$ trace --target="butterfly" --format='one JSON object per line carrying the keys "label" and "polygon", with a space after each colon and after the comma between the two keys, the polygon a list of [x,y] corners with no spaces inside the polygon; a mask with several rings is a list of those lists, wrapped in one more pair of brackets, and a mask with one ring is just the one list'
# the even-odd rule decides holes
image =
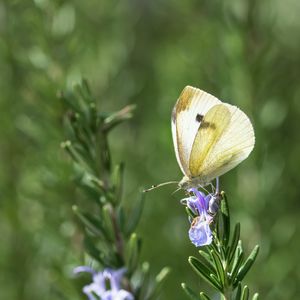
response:
{"label": "butterfly", "polygon": [[214,179],[222,175],[235,167],[249,156],[254,147],[255,141],[254,131],[251,122],[245,113],[235,106],[222,102],[212,95],[197,88],[186,86],[181,93],[173,109],[171,118],[172,128],[172,134],[176,157],[179,165],[184,176],[179,183],[179,187],[185,190],[196,187],[202,187],[208,185]]}
{"label": "butterfly", "polygon": [[178,184],[180,189],[188,190],[192,188],[204,187],[209,184],[215,179],[232,169],[248,157],[254,147],[255,141],[254,129],[247,115],[235,106],[223,102],[212,95],[197,88],[186,86],[181,93],[173,109],[171,120],[172,134],[176,157],[179,165],[184,176],[180,182],[175,181],[171,181],[155,185],[143,192],[147,192],[162,186],[175,183]]}

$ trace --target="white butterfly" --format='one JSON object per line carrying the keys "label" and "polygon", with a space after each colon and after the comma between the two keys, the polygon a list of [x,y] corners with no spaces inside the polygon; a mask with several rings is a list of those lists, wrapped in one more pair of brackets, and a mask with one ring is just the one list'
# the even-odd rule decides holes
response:
{"label": "white butterfly", "polygon": [[186,189],[207,185],[215,178],[220,176],[236,166],[249,156],[254,147],[255,139],[253,127],[248,117],[238,107],[222,102],[215,97],[199,89],[190,86],[186,86],[179,97],[174,107],[172,114],[172,132],[173,140],[177,161],[184,175],[183,179],[179,183],[179,187]]}

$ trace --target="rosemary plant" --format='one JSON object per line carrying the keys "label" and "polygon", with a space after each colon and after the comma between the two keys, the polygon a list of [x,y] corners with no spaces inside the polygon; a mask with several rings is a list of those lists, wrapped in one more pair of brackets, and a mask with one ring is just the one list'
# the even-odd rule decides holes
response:
{"label": "rosemary plant", "polygon": [[99,111],[86,81],[84,79],[81,84],[75,86],[73,91],[68,93],[60,93],[59,97],[63,100],[66,108],[66,113],[64,121],[67,139],[61,145],[69,155],[73,163],[76,185],[81,188],[85,197],[91,201],[87,205],[73,206],[73,210],[81,222],[83,231],[85,250],[89,257],[84,266],[75,267],[74,273],[86,272],[90,273],[92,278],[91,282],[83,288],[83,292],[91,299],[157,300],[162,285],[169,272],[169,268],[163,268],[154,280],[151,279],[148,262],[141,263],[139,259],[141,248],[141,239],[135,232],[142,213],[145,194],[141,192],[138,199],[130,210],[123,205],[124,164],[113,162],[108,140],[109,133],[118,125],[132,117],[134,106],[130,105],[116,112],[110,113]]}

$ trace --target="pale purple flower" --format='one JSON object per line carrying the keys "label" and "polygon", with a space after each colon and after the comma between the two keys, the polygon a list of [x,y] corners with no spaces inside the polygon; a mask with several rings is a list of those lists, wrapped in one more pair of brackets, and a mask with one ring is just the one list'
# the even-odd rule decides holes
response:
{"label": "pale purple flower", "polygon": [[212,240],[212,234],[211,229],[210,229],[208,220],[204,219],[202,219],[203,215],[200,217],[195,217],[193,221],[189,230],[189,237],[192,243],[197,247],[198,247],[211,244]]}
{"label": "pale purple flower", "polygon": [[[117,270],[110,269],[106,269],[102,272],[95,272],[92,268],[85,266],[80,266],[74,269],[75,274],[82,272],[87,272],[92,274],[93,282],[83,287],[83,292],[87,295],[89,300],[134,300],[134,296],[126,290],[122,289],[121,285],[121,281],[123,276],[126,271],[124,268]],[[109,289],[107,289],[107,282],[109,286]]]}
{"label": "pale purple flower", "polygon": [[211,228],[210,230],[210,225],[213,221],[212,208],[214,209],[213,213],[216,213],[217,209],[215,202],[215,196],[211,194],[206,195],[202,192],[195,188],[193,188],[188,191],[194,194],[193,196],[183,199],[182,202],[189,207],[195,216],[191,221],[191,226],[189,230],[189,237],[192,243],[197,247],[211,244],[213,238]]}

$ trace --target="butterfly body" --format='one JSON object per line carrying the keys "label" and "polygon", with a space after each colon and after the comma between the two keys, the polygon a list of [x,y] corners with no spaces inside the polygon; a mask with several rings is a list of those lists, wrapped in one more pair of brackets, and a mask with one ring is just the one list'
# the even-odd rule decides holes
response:
{"label": "butterfly body", "polygon": [[199,176],[190,178],[188,176],[184,176],[178,184],[178,186],[182,189],[187,190],[196,187],[201,186],[203,187],[209,184],[212,181],[207,178],[199,174]]}
{"label": "butterfly body", "polygon": [[172,132],[173,140],[177,161],[184,175],[183,179],[179,183],[179,187],[185,189],[207,185],[215,178],[222,175],[237,165],[248,157],[254,146],[255,140],[253,127],[248,117],[239,109],[235,106],[222,102],[215,97],[199,89],[188,86],[185,87],[175,105],[172,114]]}

